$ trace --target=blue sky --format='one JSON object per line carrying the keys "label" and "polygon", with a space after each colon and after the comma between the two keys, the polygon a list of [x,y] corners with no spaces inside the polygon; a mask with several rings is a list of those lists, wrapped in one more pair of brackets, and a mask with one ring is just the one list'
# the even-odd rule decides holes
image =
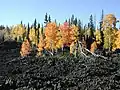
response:
{"label": "blue sky", "polygon": [[87,23],[91,14],[96,15],[97,20],[100,20],[101,14],[101,10],[103,9],[105,14],[112,13],[118,18],[120,18],[120,0],[0,0],[0,24],[8,25],[19,24],[21,20],[26,24],[26,23],[30,22],[30,24],[33,23],[35,18],[41,23],[45,22],[44,21],[44,16],[46,12],[51,15],[52,20],[57,19],[57,21],[62,22],[63,22],[73,14],[77,17],[81,19],[84,22],[82,23]]}

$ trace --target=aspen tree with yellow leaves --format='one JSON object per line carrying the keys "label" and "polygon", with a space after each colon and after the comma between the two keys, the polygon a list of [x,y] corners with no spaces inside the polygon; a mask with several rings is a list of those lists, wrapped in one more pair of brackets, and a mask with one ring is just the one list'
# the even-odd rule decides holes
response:
{"label": "aspen tree with yellow leaves", "polygon": [[100,30],[96,30],[95,32],[96,42],[97,44],[101,44],[102,42],[102,38]]}
{"label": "aspen tree with yellow leaves", "polygon": [[17,40],[19,43],[19,41],[23,41],[24,39],[24,35],[26,30],[25,29],[23,25],[19,24],[15,26],[14,26],[11,31],[11,35],[13,39],[13,40]]}
{"label": "aspen tree with yellow leaves", "polygon": [[42,56],[42,51],[44,50],[45,44],[45,42],[44,37],[41,33],[40,38],[37,48],[37,52],[38,50],[37,56]]}
{"label": "aspen tree with yellow leaves", "polygon": [[115,35],[116,29],[114,29],[116,26],[116,17],[112,14],[107,14],[103,19],[103,25],[102,23],[104,37],[104,48],[109,50],[109,52],[112,51],[113,45],[114,47]]}
{"label": "aspen tree with yellow leaves", "polygon": [[116,33],[115,46],[113,49],[113,51],[117,49],[120,49],[120,31],[119,29]]}
{"label": "aspen tree with yellow leaves", "polygon": [[70,37],[72,42],[70,46],[70,55],[72,52],[75,56],[75,58],[78,53],[79,48],[78,50],[79,47],[76,46],[78,46],[78,42],[80,38],[79,36],[80,36],[79,30],[78,26],[72,25],[71,28],[72,29],[70,33],[71,33]]}
{"label": "aspen tree with yellow leaves", "polygon": [[29,38],[32,44],[33,45],[37,45],[37,36],[34,28],[31,28],[29,34]]}

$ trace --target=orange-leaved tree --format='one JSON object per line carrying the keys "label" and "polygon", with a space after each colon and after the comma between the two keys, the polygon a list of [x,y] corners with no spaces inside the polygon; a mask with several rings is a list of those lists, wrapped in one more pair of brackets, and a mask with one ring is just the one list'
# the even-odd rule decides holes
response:
{"label": "orange-leaved tree", "polygon": [[97,49],[97,42],[95,40],[91,45],[90,51],[94,53],[95,49]]}
{"label": "orange-leaved tree", "polygon": [[60,32],[62,37],[61,36],[61,41],[63,45],[64,47],[64,45],[69,46],[70,46],[71,42],[72,44],[72,39],[69,37],[71,37],[71,33],[72,29],[69,27],[69,23],[65,22],[64,24],[59,27]]}
{"label": "orange-leaved tree", "polygon": [[28,40],[26,39],[22,44],[20,53],[22,57],[23,56],[26,56],[30,54],[31,52],[31,46]]}
{"label": "orange-leaved tree", "polygon": [[56,48],[57,38],[57,32],[58,28],[56,24],[57,23],[51,22],[49,24],[48,22],[45,28],[45,43],[46,41],[45,49],[50,50],[53,52]]}
{"label": "orange-leaved tree", "polygon": [[43,49],[44,51],[45,43],[44,37],[41,33],[40,38],[40,40],[39,41],[37,50],[38,50],[37,56],[41,56],[42,54]]}

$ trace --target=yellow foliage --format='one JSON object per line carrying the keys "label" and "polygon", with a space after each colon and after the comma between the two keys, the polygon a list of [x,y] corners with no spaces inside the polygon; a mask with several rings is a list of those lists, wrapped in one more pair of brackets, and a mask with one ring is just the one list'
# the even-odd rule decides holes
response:
{"label": "yellow foliage", "polygon": [[16,37],[18,42],[20,38],[23,40],[23,33],[24,35],[26,31],[23,25],[19,24],[15,26],[14,26],[11,31],[11,35],[14,40]]}
{"label": "yellow foliage", "polygon": [[113,50],[118,49],[120,49],[120,31],[119,29],[116,33],[115,46],[117,46],[113,48]]}
{"label": "yellow foliage", "polygon": [[40,37],[40,39],[37,50],[38,50],[38,54],[36,55],[40,56],[43,54],[41,52],[44,50],[45,42],[42,34]]}
{"label": "yellow foliage", "polygon": [[80,29],[76,26],[74,25],[72,25],[71,28],[72,29],[70,33],[71,33],[71,40],[75,42],[79,39],[79,34],[80,34],[78,30]]}
{"label": "yellow foliage", "polygon": [[91,45],[91,47],[90,51],[93,52],[94,52],[97,47],[97,44],[95,40]]}
{"label": "yellow foliage", "polygon": [[95,32],[96,40],[97,44],[101,44],[102,42],[100,30],[96,30]]}
{"label": "yellow foliage", "polygon": [[72,42],[70,46],[70,54],[73,54],[75,50],[75,44],[76,46],[75,42]]}
{"label": "yellow foliage", "polygon": [[33,44],[37,45],[37,35],[35,35],[35,29],[33,27],[31,30],[30,28],[29,37],[29,38],[32,43]]}

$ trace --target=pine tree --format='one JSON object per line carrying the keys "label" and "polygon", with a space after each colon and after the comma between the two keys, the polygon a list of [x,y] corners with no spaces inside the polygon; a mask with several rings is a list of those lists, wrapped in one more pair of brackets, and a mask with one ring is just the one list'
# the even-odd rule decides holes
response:
{"label": "pine tree", "polygon": [[68,22],[66,18],[65,22]]}
{"label": "pine tree", "polygon": [[71,20],[71,24],[73,24],[74,20],[74,15],[72,15]]}
{"label": "pine tree", "polygon": [[75,20],[73,22],[74,25],[77,25],[77,18],[75,18]]}
{"label": "pine tree", "polygon": [[54,22],[57,24],[57,20],[55,18]]}
{"label": "pine tree", "polygon": [[79,33],[79,38],[81,41],[82,37],[82,32],[81,34],[82,29],[82,25],[80,20],[78,20],[78,27],[79,31],[78,29]]}
{"label": "pine tree", "polygon": [[48,21],[49,22],[51,22],[51,18],[49,14]]}
{"label": "pine tree", "polygon": [[23,25],[22,21],[21,20],[21,25]]}
{"label": "pine tree", "polygon": [[41,32],[42,35],[43,33],[44,27],[42,23]]}
{"label": "pine tree", "polygon": [[36,19],[35,17],[34,24],[34,28],[36,31],[37,23]]}
{"label": "pine tree", "polygon": [[69,17],[68,24],[69,22],[69,26],[71,26],[71,22]]}
{"label": "pine tree", "polygon": [[44,18],[45,22],[43,23],[47,24],[48,22],[48,16],[46,12],[45,19]]}
{"label": "pine tree", "polygon": [[104,15],[104,11],[102,9],[102,13],[100,23],[100,30],[102,30],[103,19]]}
{"label": "pine tree", "polygon": [[88,27],[90,30],[89,34],[90,32],[90,37],[93,38],[94,36],[94,32],[95,30],[93,21],[93,17],[94,16],[90,15],[90,21],[88,25]]}
{"label": "pine tree", "polygon": [[34,25],[33,26],[35,30],[35,35],[37,35],[37,22],[35,17]]}
{"label": "pine tree", "polygon": [[29,42],[30,39],[29,39],[30,27],[28,22],[27,31],[27,36],[26,36]]}
{"label": "pine tree", "polygon": [[38,41],[37,41],[39,44],[39,39],[40,33],[39,31],[40,27],[40,23],[38,23],[37,35],[37,39]]}

